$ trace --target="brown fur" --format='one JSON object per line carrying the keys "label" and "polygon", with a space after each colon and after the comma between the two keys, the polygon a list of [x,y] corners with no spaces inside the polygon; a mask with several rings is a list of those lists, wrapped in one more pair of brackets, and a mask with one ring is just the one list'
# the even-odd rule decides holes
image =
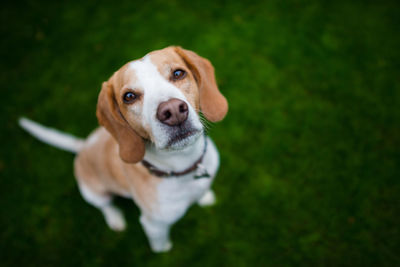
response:
{"label": "brown fur", "polygon": [[116,88],[113,84],[116,78],[113,76],[109,81],[104,83],[98,99],[97,112],[96,114],[100,124],[104,126],[113,136],[117,140],[119,147],[119,154],[122,159],[123,160],[128,163],[135,163],[139,161],[143,158],[145,152],[145,148],[143,140],[143,137],[138,134],[138,130],[144,136],[145,132],[138,124],[134,129],[121,114],[118,102],[119,97],[114,96],[119,95]]}
{"label": "brown fur", "polygon": [[86,145],[75,159],[75,175],[80,183],[82,183],[91,188],[94,192],[102,195],[111,194],[126,196],[135,195],[140,205],[150,209],[155,202],[156,196],[155,187],[160,181],[160,179],[149,174],[146,168],[139,164],[127,164],[120,159],[118,153],[118,146],[114,138],[102,127],[96,130],[93,134],[97,136],[98,140],[93,144]]}
{"label": "brown fur", "polygon": [[201,110],[206,118],[212,122],[216,122],[222,120],[225,116],[228,110],[228,105],[227,101],[223,95],[219,91],[217,86],[214,74],[214,69],[211,63],[206,59],[202,57],[191,51],[184,49],[180,47],[175,47],[175,50],[178,55],[180,55],[187,65],[192,72],[198,84],[199,91],[200,97],[200,106]]}

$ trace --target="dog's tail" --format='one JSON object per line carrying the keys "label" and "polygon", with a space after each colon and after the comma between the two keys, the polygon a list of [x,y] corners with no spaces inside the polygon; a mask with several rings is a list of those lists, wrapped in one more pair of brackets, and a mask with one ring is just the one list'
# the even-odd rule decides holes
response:
{"label": "dog's tail", "polygon": [[43,126],[35,122],[23,117],[19,118],[19,125],[24,129],[35,137],[43,142],[61,149],[71,152],[76,153],[80,151],[84,144],[84,140],[65,133],[63,133],[57,130]]}

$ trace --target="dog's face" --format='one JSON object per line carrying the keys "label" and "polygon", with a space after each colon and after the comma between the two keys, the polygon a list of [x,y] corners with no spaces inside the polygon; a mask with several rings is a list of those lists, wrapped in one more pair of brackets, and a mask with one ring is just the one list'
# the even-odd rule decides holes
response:
{"label": "dog's face", "polygon": [[164,49],[155,51],[138,60],[127,63],[112,76],[109,81],[105,82],[99,97],[97,115],[100,123],[112,134],[119,144],[121,158],[127,162],[136,162],[142,160],[144,153],[144,140],[150,140],[158,149],[181,149],[193,143],[204,131],[197,112],[202,111],[205,117],[211,121],[219,121],[224,117],[227,111],[227,101],[220,93],[215,82],[214,71],[209,61],[190,51],[177,47],[169,47]]}
{"label": "dog's face", "polygon": [[123,116],[131,127],[135,129],[143,137],[152,141],[157,148],[163,149],[167,148],[174,149],[178,149],[192,142],[202,131],[202,125],[197,114],[199,101],[199,96],[196,82],[192,74],[183,61],[172,49],[167,49],[150,53],[141,59],[129,63],[121,70],[116,73],[116,78],[119,82],[114,88],[120,110]]}

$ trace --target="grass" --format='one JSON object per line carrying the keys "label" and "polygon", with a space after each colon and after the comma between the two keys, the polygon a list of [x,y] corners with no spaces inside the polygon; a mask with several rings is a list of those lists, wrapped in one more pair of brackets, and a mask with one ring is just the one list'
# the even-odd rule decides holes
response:
{"label": "grass", "polygon": [[[2,266],[326,266],[398,266],[400,243],[400,124],[400,20],[397,1],[251,1],[170,1],[67,1],[33,1],[4,3],[1,12],[1,73],[2,95],[0,99],[1,144],[0,157],[0,246]],[[174,248],[169,254],[156,255],[151,253],[138,221],[139,210],[130,201],[117,199],[128,220],[128,230],[122,234],[109,231],[99,212],[81,200],[72,172],[73,155],[42,144],[17,127],[17,118],[21,115],[79,136],[85,136],[96,127],[95,106],[101,83],[124,63],[152,51],[173,44],[180,45],[210,59],[215,67],[220,88],[230,103],[230,113],[222,123],[215,124],[209,132],[220,150],[222,163],[214,188],[218,198],[217,206],[205,209],[195,206],[172,229]]]}

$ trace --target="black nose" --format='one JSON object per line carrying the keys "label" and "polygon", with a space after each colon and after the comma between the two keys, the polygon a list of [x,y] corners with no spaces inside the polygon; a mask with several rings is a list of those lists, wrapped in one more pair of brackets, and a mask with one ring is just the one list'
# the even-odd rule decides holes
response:
{"label": "black nose", "polygon": [[169,100],[161,103],[160,103],[157,110],[157,119],[164,124],[171,126],[175,126],[179,125],[185,121],[187,121],[186,120],[188,116],[188,108],[187,104],[183,101],[176,98],[173,98]]}

